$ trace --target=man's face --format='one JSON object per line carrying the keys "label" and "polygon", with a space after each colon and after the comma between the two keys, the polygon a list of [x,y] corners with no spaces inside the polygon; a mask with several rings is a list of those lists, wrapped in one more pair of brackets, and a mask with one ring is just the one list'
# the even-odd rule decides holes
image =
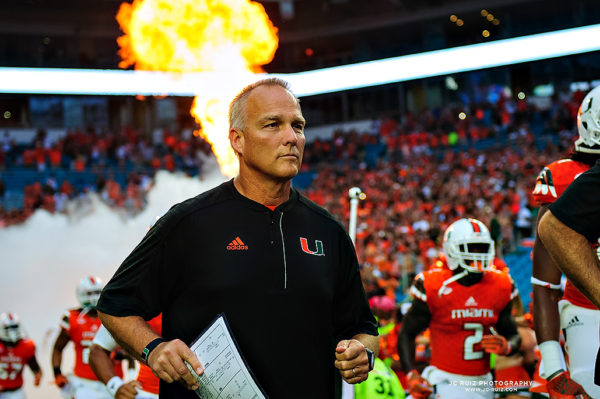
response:
{"label": "man's face", "polygon": [[239,132],[234,146],[240,155],[240,160],[248,169],[276,180],[288,180],[297,175],[300,169],[305,143],[304,128],[305,122],[298,103],[291,93],[279,86],[273,85],[269,86],[265,85],[254,89],[249,95],[246,101],[247,120],[243,131]]}

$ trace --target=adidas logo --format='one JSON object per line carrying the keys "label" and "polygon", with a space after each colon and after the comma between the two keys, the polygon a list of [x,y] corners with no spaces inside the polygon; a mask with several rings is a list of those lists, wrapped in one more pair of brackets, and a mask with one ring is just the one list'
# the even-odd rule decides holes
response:
{"label": "adidas logo", "polygon": [[476,300],[475,300],[473,296],[469,297],[465,303],[465,306],[477,306],[478,304]]}
{"label": "adidas logo", "polygon": [[583,326],[583,322],[580,321],[578,317],[579,316],[574,316],[569,322],[565,329],[567,329],[571,327],[578,326]]}
{"label": "adidas logo", "polygon": [[242,240],[238,237],[236,237],[233,241],[228,244],[226,248],[228,250],[248,250],[248,246],[244,244]]}

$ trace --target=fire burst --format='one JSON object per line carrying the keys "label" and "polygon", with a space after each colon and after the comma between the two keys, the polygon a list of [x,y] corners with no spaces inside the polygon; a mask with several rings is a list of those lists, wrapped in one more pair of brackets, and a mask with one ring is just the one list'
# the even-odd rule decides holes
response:
{"label": "fire burst", "polygon": [[252,80],[252,74],[263,71],[259,68],[272,60],[278,45],[277,30],[272,24],[261,4],[247,0],[134,0],[133,4],[122,3],[116,18],[125,34],[118,38],[121,59],[120,67],[126,68],[133,65],[135,69],[180,72],[227,72],[228,82],[223,82],[222,89],[199,93],[196,97],[191,112],[203,128],[194,134],[204,137],[210,143],[224,175],[233,176],[237,174],[237,161],[228,141],[227,109],[229,101],[242,86]]}

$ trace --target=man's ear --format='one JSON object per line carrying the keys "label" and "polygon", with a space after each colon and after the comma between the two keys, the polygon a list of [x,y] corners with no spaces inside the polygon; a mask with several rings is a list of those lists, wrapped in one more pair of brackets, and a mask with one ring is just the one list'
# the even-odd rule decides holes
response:
{"label": "man's ear", "polygon": [[243,149],[244,139],[243,132],[240,130],[235,128],[231,128],[229,131],[229,138],[230,144],[236,154],[241,154],[243,153]]}

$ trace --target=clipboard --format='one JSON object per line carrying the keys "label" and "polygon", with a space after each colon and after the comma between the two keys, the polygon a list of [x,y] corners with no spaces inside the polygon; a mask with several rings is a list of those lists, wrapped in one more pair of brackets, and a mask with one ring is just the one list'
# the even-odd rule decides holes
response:
{"label": "clipboard", "polygon": [[202,399],[220,399],[224,398],[255,399],[264,399],[268,398],[258,383],[254,375],[248,366],[234,338],[224,313],[220,313],[190,345],[191,350],[195,353],[204,368],[204,373],[199,377],[186,361],[188,368],[197,381],[199,387],[195,392]]}

